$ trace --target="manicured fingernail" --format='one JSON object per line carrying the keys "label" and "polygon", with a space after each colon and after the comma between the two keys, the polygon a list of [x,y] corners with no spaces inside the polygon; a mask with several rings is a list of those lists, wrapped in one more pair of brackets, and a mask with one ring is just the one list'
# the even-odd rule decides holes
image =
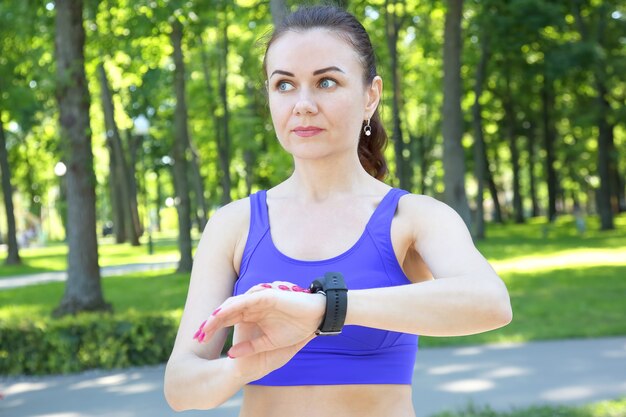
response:
{"label": "manicured fingernail", "polygon": [[292,290],[296,292],[303,292],[304,290],[305,289],[297,285],[293,285],[295,286],[292,286]]}
{"label": "manicured fingernail", "polygon": [[228,358],[233,359],[234,359],[234,355],[233,357],[230,352],[230,349],[227,353]]}
{"label": "manicured fingernail", "polygon": [[309,290],[311,289],[304,289],[304,291],[302,292],[308,293],[312,292]]}
{"label": "manicured fingernail", "polygon": [[198,340],[198,342],[202,343],[206,336],[206,334],[205,333],[201,333],[197,340]]}
{"label": "manicured fingernail", "polygon": [[264,288],[271,288],[273,287],[269,284],[261,284],[260,286]]}
{"label": "manicured fingernail", "polygon": [[286,291],[289,291],[290,290],[289,287],[288,287],[285,285],[280,285],[279,284],[278,289]]}
{"label": "manicured fingernail", "polygon": [[205,321],[203,321],[199,327],[199,330],[202,330],[205,325],[207,321],[206,319]]}
{"label": "manicured fingernail", "polygon": [[219,312],[220,310],[221,312],[221,308],[217,308],[212,314],[212,316],[214,316],[218,314]]}
{"label": "manicured fingernail", "polygon": [[198,330],[195,334],[193,338],[194,339],[198,339],[198,338],[202,332],[201,330]]}

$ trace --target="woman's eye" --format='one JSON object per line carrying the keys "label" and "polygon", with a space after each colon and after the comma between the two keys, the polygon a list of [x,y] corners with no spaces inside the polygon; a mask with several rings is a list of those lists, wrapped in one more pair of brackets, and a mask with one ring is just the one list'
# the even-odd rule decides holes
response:
{"label": "woman's eye", "polygon": [[321,88],[326,89],[334,87],[337,83],[333,80],[328,78],[324,78],[326,79],[322,79],[319,84]]}
{"label": "woman's eye", "polygon": [[291,90],[293,87],[293,85],[285,81],[282,81],[277,84],[277,90],[283,92]]}

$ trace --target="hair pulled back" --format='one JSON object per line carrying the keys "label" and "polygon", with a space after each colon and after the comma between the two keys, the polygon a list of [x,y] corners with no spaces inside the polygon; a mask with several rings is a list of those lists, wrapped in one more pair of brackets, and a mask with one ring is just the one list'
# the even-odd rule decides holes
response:
{"label": "hair pulled back", "polygon": [[[264,70],[267,74],[266,63],[267,52],[272,44],[281,36],[290,31],[304,31],[317,28],[324,28],[336,33],[351,45],[359,57],[363,70],[363,81],[366,86],[370,85],[377,73],[375,55],[369,36],[363,26],[353,15],[342,9],[334,6],[303,6],[285,18],[274,30],[267,44],[263,65]],[[383,154],[388,139],[380,118],[377,108],[370,120],[371,136],[365,135],[363,129],[361,129],[358,147],[358,154],[361,164],[369,174],[378,179],[383,179],[388,172],[387,164]]]}

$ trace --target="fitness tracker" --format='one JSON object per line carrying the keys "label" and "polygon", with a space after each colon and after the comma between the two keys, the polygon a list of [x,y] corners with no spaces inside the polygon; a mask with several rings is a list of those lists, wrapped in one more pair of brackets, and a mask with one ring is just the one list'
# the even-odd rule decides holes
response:
{"label": "fitness tracker", "polygon": [[310,293],[320,293],[326,295],[326,311],[322,322],[318,330],[314,334],[323,336],[328,335],[337,335],[341,333],[345,321],[347,310],[347,288],[342,274],[337,272],[328,272],[322,277],[318,278],[311,283],[310,288]]}

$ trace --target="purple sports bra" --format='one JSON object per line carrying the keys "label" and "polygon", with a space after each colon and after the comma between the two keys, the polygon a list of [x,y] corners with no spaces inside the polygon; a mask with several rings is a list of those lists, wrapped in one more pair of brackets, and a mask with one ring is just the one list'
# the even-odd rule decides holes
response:
{"label": "purple sports bra", "polygon": [[[243,294],[254,285],[278,280],[291,282],[305,288],[316,278],[327,272],[342,272],[349,290],[405,285],[411,283],[399,265],[392,246],[390,229],[399,199],[406,191],[393,188],[385,195],[369,220],[363,233],[357,242],[344,253],[326,260],[306,261],[291,258],[283,254],[274,246],[270,232],[266,199],[266,191],[260,191],[250,196],[251,214],[249,234],[242,258],[239,278],[235,284],[233,295]],[[411,384],[417,349],[417,335],[389,331],[353,325],[348,325],[339,336],[320,336],[311,341],[284,366],[251,383],[255,385],[278,386],[356,384]]]}

